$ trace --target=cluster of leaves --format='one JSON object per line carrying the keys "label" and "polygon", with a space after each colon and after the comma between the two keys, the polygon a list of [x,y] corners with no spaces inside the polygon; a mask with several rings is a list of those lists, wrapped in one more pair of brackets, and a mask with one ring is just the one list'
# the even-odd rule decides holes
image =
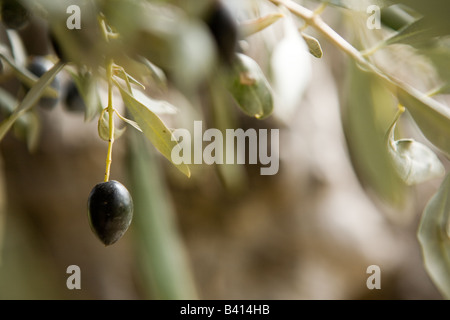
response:
{"label": "cluster of leaves", "polygon": [[[368,73],[353,65],[349,71],[349,86],[350,94],[343,112],[344,126],[349,147],[354,165],[362,181],[384,199],[397,204],[405,201],[406,186],[416,184],[445,175],[444,167],[434,152],[427,146],[412,139],[395,140],[394,132],[400,116],[406,109],[423,134],[436,148],[443,157],[450,156],[450,112],[448,107],[432,98],[437,95],[448,94],[450,77],[448,61],[450,57],[449,37],[450,23],[446,14],[450,8],[448,1],[438,0],[425,2],[418,0],[383,0],[370,2],[381,7],[382,30],[376,31],[381,39],[372,47],[366,49],[356,60],[360,65],[374,72]],[[423,213],[418,232],[418,237],[422,248],[425,265],[432,279],[444,297],[450,298],[450,258],[449,179],[447,176],[436,194],[428,203]],[[402,46],[413,48],[415,55],[424,57],[438,76],[432,83],[438,83],[437,87],[427,88],[428,92],[420,92],[388,72],[373,68],[374,60],[370,58],[379,51],[388,52],[394,47]],[[368,3],[350,0],[335,0],[328,3],[355,12],[366,12]],[[399,107],[393,122],[386,132],[386,119],[381,114],[390,114],[397,103]]]}
{"label": "cluster of leaves", "polygon": [[[289,0],[250,1],[253,9],[248,10],[249,19],[238,23],[225,6],[216,0],[194,1],[169,0],[159,1],[115,0],[80,1],[82,29],[69,29],[66,24],[67,10],[72,1],[22,0],[22,4],[31,12],[38,14],[47,21],[51,37],[60,60],[46,73],[38,79],[20,65],[12,50],[2,46],[0,57],[21,81],[28,83],[31,89],[19,104],[3,98],[1,103],[9,106],[10,114],[0,125],[0,140],[16,122],[24,118],[43,95],[56,96],[50,85],[57,74],[64,69],[70,73],[86,105],[85,116],[87,122],[98,117],[99,137],[111,141],[111,113],[101,106],[98,91],[99,84],[106,82],[118,89],[132,121],[114,111],[120,119],[142,132],[170,162],[171,151],[177,143],[170,130],[157,114],[175,108],[166,102],[148,97],[143,90],[147,84],[162,90],[172,85],[191,101],[198,101],[199,88],[207,84],[215,97],[231,96],[244,114],[263,120],[282,107],[281,117],[288,120],[299,101],[311,75],[310,54],[319,59],[323,53],[318,40],[303,32],[308,24],[357,62],[350,63],[348,84],[350,92],[342,110],[345,132],[354,167],[362,181],[383,199],[395,204],[402,203],[408,186],[441,176],[445,173],[444,167],[434,152],[427,146],[412,139],[395,140],[394,132],[405,107],[426,138],[445,156],[450,155],[450,111],[431,96],[450,92],[450,70],[447,63],[450,50],[448,39],[449,22],[445,15],[450,6],[446,1],[394,0],[363,1],[351,0],[314,1],[339,7],[352,12],[365,12],[369,4],[380,5],[383,30],[389,34],[373,47],[361,52],[357,50],[320,20],[320,10],[311,11]],[[431,276],[445,297],[450,297],[450,232],[448,177],[426,208],[418,231],[426,264]],[[440,85],[424,94],[388,73],[377,68],[370,55],[395,45],[411,46],[420,54],[427,57],[440,76]],[[282,17],[284,36],[273,50],[270,64],[272,77],[268,79],[264,70],[239,46],[242,40],[272,25]],[[389,126],[384,115],[400,104],[396,116],[391,115]],[[186,175],[190,176],[190,169],[185,163],[176,167]],[[272,12],[261,16],[258,8],[268,7]],[[113,60],[112,76],[108,77],[107,65]],[[222,120],[216,127],[226,128]]]}

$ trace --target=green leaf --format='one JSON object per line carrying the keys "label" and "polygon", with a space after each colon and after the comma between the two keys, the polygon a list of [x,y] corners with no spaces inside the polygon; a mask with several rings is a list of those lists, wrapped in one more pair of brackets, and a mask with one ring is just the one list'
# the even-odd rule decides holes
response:
{"label": "green leaf", "polygon": [[315,38],[309,35],[302,33],[301,34],[307,45],[309,49],[309,51],[314,57],[318,58],[322,58],[323,54],[323,52],[319,41]]}
{"label": "green leaf", "polygon": [[393,160],[398,173],[403,180],[407,185],[411,185],[421,183],[434,178],[442,177],[445,173],[445,169],[441,162],[433,151],[426,146],[412,139],[405,139],[395,140],[394,133],[398,117],[389,130],[388,145],[388,149]]}
{"label": "green leaf", "polygon": [[348,9],[355,11],[359,11],[366,12],[368,6],[371,5],[376,5],[380,7],[381,8],[390,4],[391,4],[390,1],[386,0],[372,0],[368,1],[356,0],[319,0],[319,2],[325,3],[331,5]]}
{"label": "green leaf", "polygon": [[415,89],[404,85],[404,88],[398,88],[397,96],[401,104],[405,106],[422,132],[429,141],[442,151],[448,155],[450,155],[450,110],[435,100],[431,99]]}
{"label": "green leaf", "polygon": [[126,72],[125,72],[123,68],[118,68],[116,69],[115,70],[115,75],[119,77],[121,79],[131,84],[134,84],[140,87],[144,90],[145,90],[145,86],[133,77]]}
{"label": "green leaf", "polygon": [[381,115],[384,109],[386,114],[390,114],[390,110],[385,107],[394,104],[393,98],[386,88],[382,86],[372,74],[362,71],[352,62],[348,73],[349,77],[347,84],[349,95],[343,106],[342,115],[345,135],[353,167],[359,179],[364,187],[374,192],[381,199],[394,206],[401,206],[404,202],[405,185],[398,175],[386,148],[385,131],[388,126]]}
{"label": "green leaf", "polygon": [[[105,111],[101,113],[99,118],[98,121],[98,133],[100,138],[105,141],[109,141],[109,113]],[[114,139],[118,139],[125,132],[126,128],[127,127],[120,128],[114,127]]]}
{"label": "green leaf", "polygon": [[271,114],[273,109],[273,101],[271,89],[269,84],[258,64],[248,56],[239,53],[236,55],[235,64],[233,70],[233,75],[229,82],[228,89],[241,109],[248,115],[260,119],[265,118]]}
{"label": "green leaf", "polygon": [[389,45],[401,43],[416,46],[422,45],[429,42],[432,35],[432,29],[428,25],[427,21],[423,19],[420,19],[410,24],[405,26],[396,33],[390,37],[384,40],[384,45]]}
{"label": "green leaf", "polygon": [[85,121],[90,121],[98,115],[102,108],[100,97],[98,92],[96,80],[90,72],[79,72],[81,73],[69,72],[86,106],[85,115]]}
{"label": "green leaf", "polygon": [[243,38],[245,38],[263,30],[273,24],[281,18],[284,16],[280,13],[272,13],[265,16],[255,19],[249,21],[245,21],[240,24],[240,33]]}
{"label": "green leaf", "polygon": [[[0,58],[4,60],[7,64],[11,66],[13,72],[18,79],[24,84],[28,87],[33,87],[37,82],[39,78],[25,68],[22,67],[15,64],[14,60],[5,52],[0,52]],[[52,98],[57,98],[59,93],[55,89],[50,86],[46,86],[41,96]]]}
{"label": "green leaf", "polygon": [[427,271],[434,283],[441,293],[446,299],[450,299],[450,235],[449,231],[450,215],[450,175],[447,175],[436,194],[430,200],[425,209],[421,219],[418,231],[418,237],[422,250],[425,266]]}
{"label": "green leaf", "polygon": [[396,4],[391,6],[385,7],[381,10],[381,23],[385,26],[397,31],[411,24],[418,19],[417,15],[413,14],[409,8],[400,4]]}
{"label": "green leaf", "polygon": [[[134,98],[130,93],[125,90],[117,83],[116,84],[119,89],[126,106],[145,135],[160,152],[164,156],[173,163],[171,157],[172,149],[178,144],[172,133],[160,119],[160,118],[147,107]],[[174,164],[179,170],[187,176],[190,177],[190,169],[186,164],[182,163],[178,165]]]}
{"label": "green leaf", "polygon": [[46,88],[50,85],[56,75],[61,71],[64,66],[64,62],[58,62],[40,78],[34,86],[30,90],[20,104],[14,111],[11,116],[4,120],[0,125],[0,141],[2,140],[8,131],[18,118],[24,114],[34,106],[41,97]]}

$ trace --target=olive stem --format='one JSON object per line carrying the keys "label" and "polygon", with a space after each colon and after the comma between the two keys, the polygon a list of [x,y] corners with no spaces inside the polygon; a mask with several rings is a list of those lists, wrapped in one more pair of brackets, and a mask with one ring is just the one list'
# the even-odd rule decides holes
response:
{"label": "olive stem", "polygon": [[111,59],[108,61],[107,68],[108,94],[108,104],[106,110],[109,116],[109,127],[108,148],[106,162],[105,178],[104,179],[105,182],[109,181],[110,175],[110,171],[112,160],[112,152],[114,140],[114,130],[115,132],[114,123],[114,113],[115,111],[112,104],[112,96],[113,82],[112,84],[113,60]]}

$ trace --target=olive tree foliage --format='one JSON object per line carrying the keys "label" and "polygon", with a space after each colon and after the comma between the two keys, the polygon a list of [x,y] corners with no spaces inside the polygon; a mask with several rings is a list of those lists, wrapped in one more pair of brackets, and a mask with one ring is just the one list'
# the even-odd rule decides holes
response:
{"label": "olive tree foliage", "polygon": [[[0,126],[0,140],[14,126],[25,128],[28,145],[36,143],[37,126],[31,112],[40,97],[56,97],[56,92],[50,85],[56,75],[64,70],[70,73],[85,103],[85,121],[98,121],[99,136],[109,143],[105,181],[109,179],[113,138],[120,138],[121,130],[114,127],[113,117],[124,121],[130,129],[140,131],[167,160],[171,162],[171,151],[178,143],[173,137],[171,129],[161,120],[159,113],[177,109],[167,102],[150,97],[144,88],[148,86],[164,90],[169,86],[180,92],[195,106],[200,99],[201,90],[207,88],[213,96],[211,109],[222,114],[238,108],[246,115],[262,120],[274,116],[288,123],[312,75],[311,59],[319,59],[328,53],[322,51],[321,42],[333,46],[347,57],[341,115],[347,144],[355,171],[365,188],[396,209],[408,201],[410,186],[445,176],[446,170],[440,159],[450,156],[450,110],[442,101],[450,91],[450,44],[449,39],[450,21],[447,16],[450,6],[447,0],[342,0],[320,1],[264,0],[230,1],[225,4],[214,0],[193,1],[177,0],[86,0],[77,2],[81,20],[72,28],[68,28],[68,17],[77,12],[68,10],[73,1],[23,0],[21,5],[48,24],[49,34],[55,47],[55,65],[39,79],[25,69],[10,47],[1,45],[0,56],[3,63],[18,79],[32,87],[21,101],[5,92],[1,91],[1,107],[5,117]],[[418,230],[425,266],[435,284],[445,298],[450,298],[450,181],[447,176],[424,210]],[[275,26],[282,27],[282,36],[268,54],[269,66],[261,66],[247,54],[246,40]],[[114,110],[111,93],[107,106],[101,105],[98,90],[101,84],[119,92],[127,111],[125,116]],[[410,137],[399,137],[408,124],[415,124],[427,141],[419,142]],[[324,9],[335,12],[346,23],[336,30],[324,19]],[[187,164],[173,164],[188,178],[192,172]],[[415,74],[413,79],[399,72],[399,63]],[[234,105],[224,105],[219,97],[233,97]],[[227,124],[217,116],[216,127],[223,129]]]}

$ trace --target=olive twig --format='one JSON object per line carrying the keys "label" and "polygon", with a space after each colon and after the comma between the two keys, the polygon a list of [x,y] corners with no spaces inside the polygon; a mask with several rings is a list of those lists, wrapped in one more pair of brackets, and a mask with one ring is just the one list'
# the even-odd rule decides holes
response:
{"label": "olive twig", "polygon": [[112,162],[112,151],[114,140],[114,130],[115,132],[114,123],[114,114],[115,110],[112,104],[112,93],[113,85],[112,80],[113,60],[111,59],[108,61],[107,68],[108,94],[108,104],[105,110],[108,112],[109,118],[109,128],[108,149],[106,163],[105,177],[104,180],[105,182],[109,181],[111,164]]}

